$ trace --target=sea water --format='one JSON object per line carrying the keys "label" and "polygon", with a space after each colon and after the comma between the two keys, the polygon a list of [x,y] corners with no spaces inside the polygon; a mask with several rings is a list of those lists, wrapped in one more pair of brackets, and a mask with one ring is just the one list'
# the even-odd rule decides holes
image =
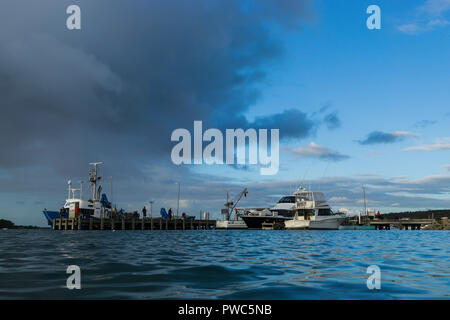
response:
{"label": "sea water", "polygon": [[[449,231],[400,230],[366,231],[263,231],[253,230],[117,231],[0,230],[0,299],[226,299],[450,299],[450,235]],[[80,267],[80,289],[68,289],[67,280],[71,275],[66,272],[68,267],[73,265]],[[380,289],[370,289],[367,283],[370,276],[367,269],[373,265],[378,266],[380,271]]]}

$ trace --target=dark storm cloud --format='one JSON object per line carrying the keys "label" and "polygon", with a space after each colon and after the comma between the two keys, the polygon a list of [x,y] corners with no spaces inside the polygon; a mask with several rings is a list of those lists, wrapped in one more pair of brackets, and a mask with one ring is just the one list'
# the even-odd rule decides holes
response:
{"label": "dark storm cloud", "polygon": [[[205,127],[234,128],[273,126],[280,129],[282,138],[302,138],[314,133],[318,123],[301,110],[274,111],[272,116],[260,117],[250,123],[244,115],[262,96],[257,86],[269,76],[265,67],[283,58],[283,44],[280,32],[299,32],[302,23],[311,19],[310,1],[289,0],[275,1],[262,0],[230,1],[197,0],[193,1],[121,1],[117,0],[77,1],[49,1],[2,0],[0,6],[0,40],[2,44],[0,48],[0,192],[34,193],[43,201],[54,203],[55,199],[64,199],[67,178],[85,179],[89,161],[105,161],[104,173],[115,177],[118,200],[138,201],[151,196],[160,199],[173,198],[174,181],[183,180],[184,185],[202,184],[209,177],[189,175],[189,168],[173,166],[169,156],[173,144],[170,140],[171,132],[177,128],[192,128],[194,120],[202,120]],[[81,7],[82,30],[70,31],[66,29],[66,8],[75,3]]]}
{"label": "dark storm cloud", "polygon": [[[309,1],[213,1],[199,0],[194,2],[178,1],[77,1],[82,10],[82,31],[68,31],[65,27],[65,8],[74,1],[1,1],[0,19],[5,27],[0,33],[0,102],[2,107],[0,147],[5,151],[0,159],[0,167],[7,168],[41,165],[53,167],[62,173],[69,167],[79,168],[92,159],[102,159],[117,166],[132,168],[150,158],[154,161],[169,161],[170,133],[178,127],[191,128],[194,120],[203,120],[205,124],[234,127],[249,125],[243,114],[261,97],[256,85],[266,77],[265,64],[282,57],[283,46],[276,33],[269,28],[268,23],[297,32],[302,21],[309,17]],[[263,125],[270,124],[282,129],[286,125],[286,137],[300,137],[311,132],[311,121],[298,111],[299,128],[295,129],[282,115],[260,120]],[[76,156],[63,157],[68,152]]]}
{"label": "dark storm cloud", "polygon": [[280,139],[286,139],[293,138],[295,139],[307,137],[313,134],[317,128],[318,122],[310,118],[308,115],[301,111],[296,109],[288,109],[281,113],[273,115],[267,116],[256,117],[254,122],[248,125],[251,127],[258,128],[280,128]]}
{"label": "dark storm cloud", "polygon": [[417,135],[413,133],[409,132],[399,131],[391,133],[387,133],[379,131],[374,131],[370,133],[369,133],[365,139],[363,140],[359,140],[358,143],[362,145],[383,144],[387,144],[399,142],[404,140],[409,137],[416,137]]}

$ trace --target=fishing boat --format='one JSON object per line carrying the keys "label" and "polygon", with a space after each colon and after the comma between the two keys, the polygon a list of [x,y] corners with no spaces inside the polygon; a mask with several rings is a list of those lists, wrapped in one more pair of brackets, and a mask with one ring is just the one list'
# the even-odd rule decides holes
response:
{"label": "fishing boat", "polygon": [[337,230],[339,226],[346,218],[344,213],[334,213],[328,204],[322,192],[307,191],[305,188],[299,187],[295,194],[295,207],[294,209],[295,213],[293,219],[285,221],[285,229],[292,230],[312,229],[331,230]]}
{"label": "fishing boat", "polygon": [[[247,196],[248,192],[246,188],[238,194],[234,200],[229,200],[229,194],[227,191],[227,199],[225,205],[226,208],[220,212],[225,216],[224,220],[217,220],[216,223],[215,229],[248,229],[247,224],[241,219],[239,219],[240,215],[238,214],[238,210],[235,210],[237,205],[242,198]],[[232,219],[233,211],[234,209],[234,219]]]}
{"label": "fishing boat", "polygon": [[101,194],[102,188],[99,184],[101,177],[98,176],[98,166],[104,163],[102,162],[97,162],[89,164],[94,167],[88,173],[89,182],[91,183],[92,191],[92,198],[87,200],[83,200],[83,181],[80,182],[80,188],[73,188],[71,179],[68,182],[68,196],[64,204],[59,211],[53,211],[45,209],[42,211],[48,223],[48,225],[53,226],[53,220],[56,218],[75,218],[79,217],[84,218],[101,218],[102,215],[107,215],[111,208],[112,207],[105,193]]}

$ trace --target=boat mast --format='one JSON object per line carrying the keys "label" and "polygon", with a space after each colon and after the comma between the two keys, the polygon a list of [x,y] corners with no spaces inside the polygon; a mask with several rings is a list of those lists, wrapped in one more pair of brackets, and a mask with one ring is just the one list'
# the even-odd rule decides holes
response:
{"label": "boat mast", "polygon": [[226,203],[225,205],[227,209],[227,213],[225,221],[226,220],[230,220],[230,208],[232,205],[232,203],[230,203],[229,198],[229,191],[227,191],[227,198]]}
{"label": "boat mast", "polygon": [[111,208],[112,210],[113,192],[113,178],[114,177],[110,176],[110,198]]}
{"label": "boat mast", "polygon": [[70,199],[71,193],[71,180],[68,180],[68,198],[66,199]]}
{"label": "boat mast", "polygon": [[366,187],[362,186],[364,198],[364,207],[366,218],[367,216],[367,210],[366,199],[366,195],[365,188]]}
{"label": "boat mast", "polygon": [[94,169],[90,171],[89,172],[89,181],[92,183],[93,187],[93,200],[94,202],[99,199],[96,199],[97,189],[97,180],[98,182],[101,178],[102,177],[98,177],[98,165],[100,165],[104,163],[102,162],[93,162],[95,163],[90,163],[90,165],[94,166]]}

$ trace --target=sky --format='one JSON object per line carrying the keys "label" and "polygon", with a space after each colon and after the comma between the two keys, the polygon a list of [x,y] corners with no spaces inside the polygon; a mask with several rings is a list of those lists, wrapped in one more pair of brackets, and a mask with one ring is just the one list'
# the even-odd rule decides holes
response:
{"label": "sky", "polygon": [[[127,210],[140,210],[154,199],[153,212],[156,216],[161,208],[176,208],[177,182],[181,183],[180,210],[196,216],[201,210],[211,212],[211,217],[219,218],[228,191],[233,197],[245,187],[250,191],[240,206],[269,206],[301,184],[315,190],[323,191],[334,209],[347,208],[351,213],[363,210],[362,185],[366,188],[369,207],[384,212],[450,208],[450,58],[450,0],[379,1],[285,0],[233,0],[97,1],[3,0],[0,5],[0,151],[0,217],[21,224],[46,225],[42,209],[59,210],[67,196],[67,180],[86,181],[89,162],[103,161],[104,190],[109,195],[109,177],[113,177],[113,202]],[[259,166],[211,165],[174,165],[169,157],[175,144],[169,139],[176,128],[185,128],[192,132],[194,120],[202,120],[204,128],[217,128],[223,132],[229,128],[275,128],[280,130],[280,170],[275,176],[261,176]],[[66,8],[74,3],[81,8],[81,30],[68,30]],[[369,30],[366,25],[368,5],[377,4],[381,10],[381,29]]]}

